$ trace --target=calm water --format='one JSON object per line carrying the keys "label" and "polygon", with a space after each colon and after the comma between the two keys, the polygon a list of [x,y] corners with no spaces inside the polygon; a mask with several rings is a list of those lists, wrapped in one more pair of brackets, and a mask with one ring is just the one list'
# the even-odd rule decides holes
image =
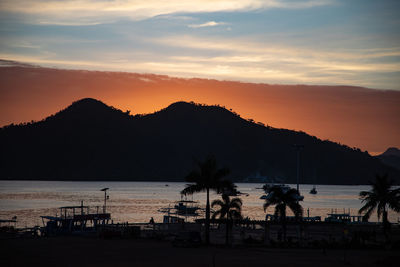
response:
{"label": "calm water", "polygon": [[[111,214],[114,222],[148,222],[151,216],[157,222],[161,222],[163,213],[158,212],[158,209],[174,205],[174,202],[180,199],[179,193],[184,187],[186,183],[158,182],[99,182],[29,181],[0,181],[0,219],[9,219],[14,216],[19,217],[17,226],[22,227],[26,226],[41,225],[40,215],[56,215],[60,206],[79,205],[83,199],[84,205],[95,206],[103,206],[104,193],[99,190],[105,187],[109,187],[109,198],[107,202],[108,210]],[[324,217],[333,209],[337,209],[337,213],[350,209],[351,214],[355,215],[361,206],[361,202],[358,198],[358,193],[363,190],[369,190],[370,186],[345,186],[323,185],[317,186],[318,194],[314,195],[308,194],[313,185],[300,185],[300,191],[305,197],[302,203],[306,216],[308,208],[311,216],[320,216]],[[264,219],[263,200],[259,199],[263,194],[263,190],[257,189],[263,184],[245,183],[238,183],[238,188],[241,192],[249,194],[249,196],[242,196],[243,204],[243,214],[253,219]],[[201,206],[205,208],[205,193],[198,193],[193,196],[194,200],[200,202]],[[397,221],[399,214],[389,213],[390,221]],[[219,196],[212,194],[211,200],[218,198]],[[268,208],[267,213],[273,213],[273,208]],[[376,215],[370,221],[377,221]]]}

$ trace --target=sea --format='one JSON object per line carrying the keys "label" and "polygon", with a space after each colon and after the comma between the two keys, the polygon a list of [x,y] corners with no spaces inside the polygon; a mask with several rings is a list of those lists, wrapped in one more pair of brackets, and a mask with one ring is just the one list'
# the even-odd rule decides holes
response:
{"label": "sea", "polygon": [[[185,188],[186,183],[180,182],[126,182],[104,181],[87,182],[83,181],[78,182],[74,181],[0,181],[0,219],[10,219],[15,216],[17,217],[17,227],[31,227],[36,225],[43,226],[41,216],[52,216],[59,215],[59,207],[66,206],[79,206],[82,202],[86,206],[98,207],[102,211],[104,203],[104,193],[101,189],[108,188],[107,212],[110,212],[114,223],[143,223],[148,222],[152,216],[156,222],[162,222],[163,216],[167,214],[159,211],[160,209],[172,207],[181,199],[180,191]],[[339,213],[348,212],[352,215],[358,215],[358,210],[363,206],[359,196],[359,192],[369,190],[371,186],[365,185],[350,186],[336,185],[315,185],[318,192],[315,196],[309,193],[313,186],[300,184],[300,191],[304,198],[300,203],[304,210],[304,216],[321,216],[323,220],[329,212]],[[264,184],[252,183],[237,183],[238,190],[244,194],[240,196],[243,203],[242,214],[251,219],[264,220],[267,213],[273,214],[275,208],[271,207],[264,212],[263,206],[264,200],[259,198],[265,193],[261,188]],[[200,207],[205,208],[206,198],[206,193],[197,193],[187,199],[195,201]],[[389,221],[398,222],[400,214],[393,212],[389,212]],[[220,195],[212,193],[209,200],[220,199]],[[369,221],[378,221],[376,212]],[[202,218],[203,214],[196,218]],[[291,187],[296,188],[292,183]]]}

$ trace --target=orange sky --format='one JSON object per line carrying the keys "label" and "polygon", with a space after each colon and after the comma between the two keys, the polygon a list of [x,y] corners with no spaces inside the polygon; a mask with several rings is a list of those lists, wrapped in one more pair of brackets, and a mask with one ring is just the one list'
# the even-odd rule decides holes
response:
{"label": "orange sky", "polygon": [[358,147],[371,153],[381,152],[392,146],[400,147],[400,91],[373,90],[364,88],[340,86],[305,86],[257,84],[199,79],[185,79],[156,75],[86,71],[61,70],[45,68],[13,67],[1,67],[0,72],[0,125],[39,120],[66,107],[76,100],[86,97],[95,98],[122,110],[131,110],[131,114],[153,112],[165,107],[174,102],[182,100],[208,104],[218,104],[239,113],[243,118],[251,118],[274,127],[301,130],[323,139],[327,139],[345,144],[351,147]]}

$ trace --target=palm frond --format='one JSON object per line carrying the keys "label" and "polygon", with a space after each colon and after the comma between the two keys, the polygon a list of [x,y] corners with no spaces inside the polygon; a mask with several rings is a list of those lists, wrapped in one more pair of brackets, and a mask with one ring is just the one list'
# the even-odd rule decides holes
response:
{"label": "palm frond", "polygon": [[221,217],[221,211],[219,210],[217,211],[215,211],[212,216],[212,219],[216,219],[218,217],[222,218]]}
{"label": "palm frond", "polygon": [[238,198],[235,198],[231,199],[232,204],[233,203],[238,203],[241,207],[243,204],[242,199]]}
{"label": "palm frond", "polygon": [[238,210],[241,210],[243,203],[241,199],[239,198],[234,198],[232,199],[231,199],[230,203],[230,207]]}
{"label": "palm frond", "polygon": [[217,206],[217,205],[221,207],[224,206],[224,202],[218,199],[217,200],[213,200],[211,204],[211,207]]}
{"label": "palm frond", "polygon": [[241,219],[243,218],[242,215],[239,211],[235,210],[230,210],[229,215],[231,220],[232,219]]}
{"label": "palm frond", "polygon": [[201,174],[198,170],[194,170],[192,171],[185,177],[185,181],[191,183],[196,183],[200,181],[201,181]]}
{"label": "palm frond", "polygon": [[217,211],[220,217],[220,218],[224,218],[225,216],[229,219],[238,218],[241,216],[241,200],[237,198],[235,198],[231,200],[228,195],[224,194],[222,196],[223,200],[215,200],[213,201],[212,206],[217,206],[217,205],[221,208]]}
{"label": "palm frond", "polygon": [[388,200],[388,204],[389,208],[397,212],[400,212],[400,188],[398,188],[393,190],[389,193]]}
{"label": "palm frond", "polygon": [[224,192],[233,192],[236,188],[232,181],[226,179],[224,180],[218,180],[219,178],[217,180],[216,178],[211,187],[213,189],[219,194],[221,193],[224,194]]}
{"label": "palm frond", "polygon": [[372,192],[366,191],[361,191],[359,194],[360,198],[364,199],[364,198],[369,196],[371,193]]}
{"label": "palm frond", "polygon": [[359,193],[360,199],[364,205],[359,211],[360,214],[365,212],[364,218],[368,219],[375,210],[377,211],[377,215],[379,219],[384,213],[384,218],[388,208],[392,209],[395,211],[400,212],[400,189],[391,189],[393,185],[393,180],[389,179],[388,174],[385,175],[376,175],[375,181],[371,182],[371,191],[362,191]]}
{"label": "palm frond", "polygon": [[272,205],[274,204],[272,203],[267,200],[266,201],[263,205],[264,211],[264,213],[267,209],[267,208],[271,206]]}
{"label": "palm frond", "polygon": [[187,195],[188,194],[190,195],[198,192],[202,192],[206,190],[206,189],[203,185],[199,184],[187,184],[186,188],[181,191],[181,194]]}
{"label": "palm frond", "polygon": [[363,217],[363,218],[368,220],[373,212],[374,212],[375,208],[375,205],[374,207],[370,207],[366,212]]}
{"label": "palm frond", "polygon": [[275,210],[275,215],[277,215],[281,217],[282,218],[286,218],[286,205],[285,203],[281,203],[281,204],[276,205]]}
{"label": "palm frond", "polygon": [[303,215],[303,209],[301,205],[296,202],[290,202],[292,203],[288,203],[288,205],[291,210],[294,214],[294,215],[298,217],[302,217]]}
{"label": "palm frond", "polygon": [[224,194],[221,195],[223,196],[221,196],[225,205],[229,204],[230,203],[230,199],[228,195]]}
{"label": "palm frond", "polygon": [[364,206],[359,209],[359,214],[361,214],[368,209],[375,208],[377,205],[376,201],[368,201]]}

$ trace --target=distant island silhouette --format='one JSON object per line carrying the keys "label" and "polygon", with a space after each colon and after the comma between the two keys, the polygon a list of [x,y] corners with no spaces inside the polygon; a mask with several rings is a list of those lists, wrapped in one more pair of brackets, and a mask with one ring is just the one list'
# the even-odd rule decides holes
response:
{"label": "distant island silhouette", "polygon": [[301,144],[305,146],[301,153],[301,183],[334,184],[367,184],[377,174],[387,173],[393,179],[400,177],[400,170],[385,164],[377,157],[373,157],[361,150],[318,138],[302,132],[274,128],[242,118],[237,114],[219,106],[209,106],[184,102],[177,102],[155,113],[144,115],[130,115],[129,111],[124,112],[91,98],[86,98],[75,102],[65,109],[41,121],[15,125],[9,125],[0,129],[0,179],[71,180],[167,181],[184,181],[184,177],[193,168],[196,159],[201,160],[210,154],[215,155],[221,165],[231,169],[230,179],[237,182],[245,181],[264,182],[261,178],[269,177],[285,183],[294,183],[296,179],[296,153],[292,144]]}
{"label": "distant island silhouette", "polygon": [[400,170],[400,151],[399,149],[394,147],[390,147],[383,153],[377,156],[381,161],[387,165],[391,166]]}

